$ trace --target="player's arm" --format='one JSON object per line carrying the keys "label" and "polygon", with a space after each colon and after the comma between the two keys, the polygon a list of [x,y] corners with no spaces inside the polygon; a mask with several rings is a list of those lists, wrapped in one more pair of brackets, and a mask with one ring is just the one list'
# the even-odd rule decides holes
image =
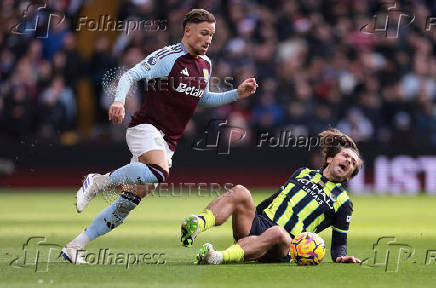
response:
{"label": "player's arm", "polygon": [[331,248],[331,256],[333,261],[339,263],[358,263],[362,262],[356,257],[352,256],[347,256],[347,235],[352,214],[353,206],[351,200],[347,199],[346,202],[341,205],[336,213],[335,218],[333,225],[332,237]]}
{"label": "player's arm", "polygon": [[200,106],[207,107],[216,107],[230,103],[238,100],[242,98],[245,98],[252,94],[254,94],[258,85],[256,82],[255,78],[249,78],[239,85],[237,89],[235,89],[221,93],[210,92],[209,87],[209,83],[207,84],[204,95],[202,97],[199,103]]}
{"label": "player's arm", "polygon": [[115,124],[120,124],[123,120],[125,115],[125,111],[124,106],[126,97],[130,89],[134,83],[142,79],[147,79],[149,72],[144,66],[142,61],[122,75],[118,83],[115,97],[113,102],[109,109],[108,115],[110,120]]}
{"label": "player's arm", "polygon": [[264,200],[256,206],[256,213],[258,214],[262,214],[262,213],[272,202],[282,190],[283,189],[279,189],[276,193],[272,194],[271,196]]}
{"label": "player's arm", "polygon": [[124,118],[125,114],[124,106],[126,97],[133,84],[140,80],[145,79],[145,81],[156,78],[166,76],[169,74],[170,65],[169,57],[160,59],[155,54],[161,50],[157,50],[145,58],[144,60],[137,64],[122,75],[118,83],[115,98],[109,110],[109,120],[112,120],[116,124],[120,124]]}

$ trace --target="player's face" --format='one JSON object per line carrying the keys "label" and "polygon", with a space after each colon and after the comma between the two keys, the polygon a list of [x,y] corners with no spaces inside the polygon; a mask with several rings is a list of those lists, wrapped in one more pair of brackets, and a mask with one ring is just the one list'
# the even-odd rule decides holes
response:
{"label": "player's face", "polygon": [[195,24],[192,23],[187,25],[185,28],[185,33],[184,37],[186,38],[187,42],[186,44],[192,49],[190,49],[195,55],[193,56],[200,55],[205,55],[211,43],[213,35],[215,34],[215,23],[203,22]]}
{"label": "player's face", "polygon": [[332,179],[336,181],[343,181],[351,179],[353,172],[359,164],[359,157],[355,151],[350,148],[342,148],[340,152],[336,154],[334,158],[328,158],[327,161],[328,165],[326,169],[329,169],[329,173]]}

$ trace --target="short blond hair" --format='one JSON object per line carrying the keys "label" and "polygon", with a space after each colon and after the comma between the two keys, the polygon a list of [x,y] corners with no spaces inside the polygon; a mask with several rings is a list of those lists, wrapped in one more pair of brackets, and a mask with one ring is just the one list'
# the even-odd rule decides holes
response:
{"label": "short blond hair", "polygon": [[190,23],[195,23],[195,24],[203,22],[215,23],[216,21],[214,15],[208,11],[204,9],[193,9],[187,13],[184,17],[183,24],[183,29],[185,29],[186,25]]}

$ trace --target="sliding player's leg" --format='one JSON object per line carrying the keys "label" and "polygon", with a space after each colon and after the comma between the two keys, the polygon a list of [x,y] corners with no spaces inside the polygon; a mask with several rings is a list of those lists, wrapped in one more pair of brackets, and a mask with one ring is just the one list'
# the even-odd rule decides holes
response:
{"label": "sliding player's leg", "polygon": [[208,243],[204,244],[197,257],[198,264],[214,264],[237,263],[256,260],[270,262],[278,262],[288,255],[291,239],[289,234],[281,226],[273,226],[260,235],[258,236],[249,236],[239,240],[236,244],[223,251],[215,251],[212,245]]}
{"label": "sliding player's leg", "polygon": [[191,215],[186,217],[182,223],[182,234],[181,241],[183,246],[188,247],[192,246],[193,241],[200,232],[203,232],[214,226],[218,226],[225,222],[231,215],[233,220],[232,219],[233,234],[235,239],[240,239],[249,235],[251,226],[255,215],[255,203],[248,189],[241,185],[236,185],[227,192],[211,202],[203,212],[197,215]]}

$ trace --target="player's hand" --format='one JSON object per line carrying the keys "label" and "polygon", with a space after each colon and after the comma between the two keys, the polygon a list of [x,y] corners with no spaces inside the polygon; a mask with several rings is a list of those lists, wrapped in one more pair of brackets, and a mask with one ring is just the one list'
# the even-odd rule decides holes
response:
{"label": "player's hand", "polygon": [[257,89],[258,85],[256,82],[255,78],[249,78],[245,80],[244,81],[244,82],[239,85],[237,90],[239,98],[245,98],[256,92],[256,87]]}
{"label": "player's hand", "polygon": [[114,101],[110,107],[108,112],[109,118],[114,124],[121,124],[125,116],[125,112],[124,103],[123,103],[119,101]]}
{"label": "player's hand", "polygon": [[361,263],[361,260],[356,257],[352,256],[340,256],[342,257],[337,257],[336,260],[337,263]]}

